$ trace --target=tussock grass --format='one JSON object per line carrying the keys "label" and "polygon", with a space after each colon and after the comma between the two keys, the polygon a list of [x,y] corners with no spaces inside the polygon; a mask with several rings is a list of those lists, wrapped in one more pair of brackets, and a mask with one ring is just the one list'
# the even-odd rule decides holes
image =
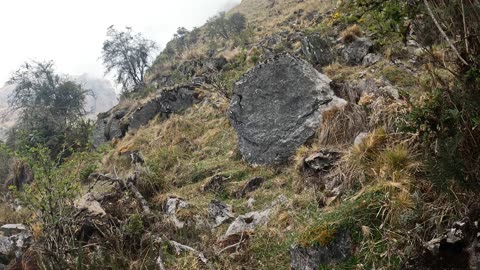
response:
{"label": "tussock grass", "polygon": [[319,129],[316,140],[318,144],[326,146],[338,146],[351,145],[358,134],[367,131],[367,115],[363,107],[350,103],[341,109],[337,107],[325,112],[324,111],[322,124]]}
{"label": "tussock grass", "polygon": [[340,33],[340,38],[342,41],[342,42],[347,44],[353,42],[359,38],[360,38],[363,36],[363,32],[361,28],[356,24],[355,24],[348,27]]}

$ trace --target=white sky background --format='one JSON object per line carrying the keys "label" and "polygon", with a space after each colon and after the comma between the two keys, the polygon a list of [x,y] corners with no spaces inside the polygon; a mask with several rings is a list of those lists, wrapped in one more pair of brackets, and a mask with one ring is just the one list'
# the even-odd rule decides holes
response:
{"label": "white sky background", "polygon": [[103,67],[100,59],[102,44],[106,37],[106,28],[113,24],[118,29],[122,29],[126,26],[132,27],[134,32],[141,32],[147,38],[155,40],[161,49],[172,37],[178,27],[183,26],[190,30],[195,26],[201,26],[207,19],[220,11],[229,9],[241,0],[0,0],[0,88],[7,81],[11,74],[26,60],[55,60],[57,72],[73,75],[87,73],[97,76],[103,76]]}

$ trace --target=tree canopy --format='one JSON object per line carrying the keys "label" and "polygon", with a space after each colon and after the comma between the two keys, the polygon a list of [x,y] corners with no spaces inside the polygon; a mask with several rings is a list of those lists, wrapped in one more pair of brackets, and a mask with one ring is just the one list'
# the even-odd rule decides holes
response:
{"label": "tree canopy", "polygon": [[53,61],[37,62],[32,61],[23,64],[12,76],[8,83],[15,85],[14,91],[9,98],[9,104],[11,108],[19,113],[19,120],[14,128],[10,133],[9,143],[13,146],[17,146],[20,142],[29,146],[43,145],[51,150],[52,154],[57,155],[66,145],[70,147],[79,143],[83,145],[88,141],[88,125],[83,118],[85,114],[84,107],[85,97],[90,92],[66,76],[62,76],[55,73]]}
{"label": "tree canopy", "polygon": [[104,41],[102,51],[102,59],[107,73],[114,71],[116,72],[116,82],[122,85],[124,94],[143,88],[145,86],[144,79],[144,75],[150,64],[150,58],[151,54],[157,47],[156,43],[143,37],[142,33],[134,33],[131,28],[127,27],[124,31],[119,31],[112,25],[107,30],[107,40]]}

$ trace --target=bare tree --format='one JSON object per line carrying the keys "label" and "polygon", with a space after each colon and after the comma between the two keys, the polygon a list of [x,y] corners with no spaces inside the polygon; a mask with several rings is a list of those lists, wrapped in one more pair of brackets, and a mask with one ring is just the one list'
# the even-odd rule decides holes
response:
{"label": "bare tree", "polygon": [[114,70],[116,71],[116,82],[122,85],[124,94],[141,89],[145,86],[144,79],[144,75],[150,64],[150,55],[157,47],[156,43],[143,37],[141,33],[134,33],[130,27],[126,27],[125,31],[116,30],[112,24],[107,30],[107,40],[104,41],[102,51],[102,57],[103,63],[106,69],[106,73],[109,73]]}

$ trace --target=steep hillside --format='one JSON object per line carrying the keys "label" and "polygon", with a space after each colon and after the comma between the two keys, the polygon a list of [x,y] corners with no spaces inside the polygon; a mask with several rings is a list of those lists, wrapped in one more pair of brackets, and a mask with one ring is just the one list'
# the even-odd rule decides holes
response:
{"label": "steep hillside", "polygon": [[[456,20],[448,1],[428,1],[432,6],[416,1],[243,0],[241,4],[227,13],[214,17],[205,25],[190,31],[181,29],[158,57],[148,72],[147,87],[130,95],[110,110],[99,115],[93,133],[94,151],[73,155],[64,165],[58,166],[39,185],[55,184],[61,192],[54,198],[61,211],[51,211],[60,219],[37,218],[17,234],[2,238],[11,242],[32,233],[35,244],[30,248],[10,244],[9,254],[0,250],[0,263],[9,262],[13,265],[43,262],[48,268],[114,269],[479,269],[480,205],[478,199],[480,170],[479,71],[480,39],[473,37],[467,42],[457,33],[474,30]],[[0,223],[29,221],[24,210],[14,211],[5,204],[1,208]],[[452,22],[446,40],[435,34],[439,30],[432,18],[450,18]],[[474,22],[480,5],[472,4],[468,19]],[[28,250],[16,260],[13,255],[18,250]]]}

